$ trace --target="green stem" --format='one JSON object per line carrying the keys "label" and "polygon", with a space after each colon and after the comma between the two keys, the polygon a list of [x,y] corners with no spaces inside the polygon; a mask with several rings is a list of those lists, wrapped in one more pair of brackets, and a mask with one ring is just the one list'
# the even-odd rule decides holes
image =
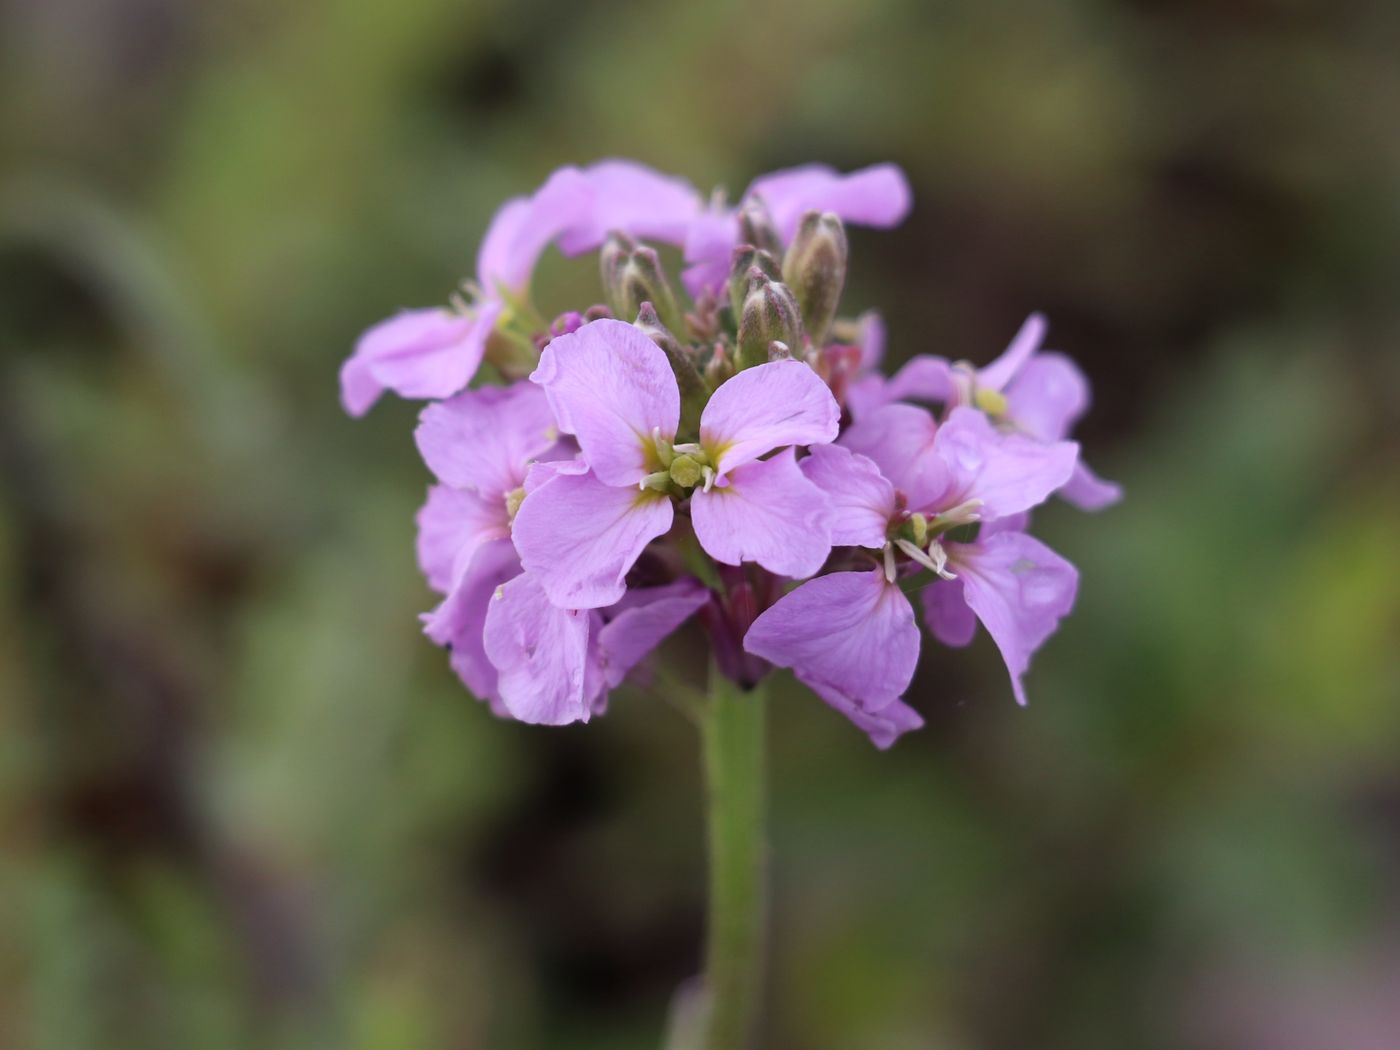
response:
{"label": "green stem", "polygon": [[762,685],[745,692],[711,666],[708,698],[702,722],[709,837],[709,909],[704,979],[706,1050],[742,1050],[752,1044],[764,980],[767,844],[764,831],[766,812],[765,754],[766,696]]}

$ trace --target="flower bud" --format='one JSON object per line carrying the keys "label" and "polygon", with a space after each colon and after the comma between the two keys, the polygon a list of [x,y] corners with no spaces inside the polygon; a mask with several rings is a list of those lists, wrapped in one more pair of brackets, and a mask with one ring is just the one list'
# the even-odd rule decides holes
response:
{"label": "flower bud", "polygon": [[783,270],[784,281],[791,286],[801,307],[801,314],[814,346],[822,346],[837,309],[846,276],[848,246],[843,224],[835,214],[811,211],[805,214],[784,259]]}
{"label": "flower bud", "polygon": [[703,373],[706,382],[711,389],[716,389],[735,374],[736,370],[732,359],[722,344],[717,344],[704,367]]}
{"label": "flower bud", "polygon": [[654,342],[666,355],[676,378],[681,397],[680,432],[688,434],[698,432],[699,419],[706,400],[706,390],[692,354],[660,320],[652,302],[648,301],[640,305],[634,326]]}
{"label": "flower bud", "polygon": [[749,290],[750,273],[755,267],[774,281],[781,281],[781,268],[776,255],[747,243],[734,249],[728,283],[729,299],[736,325],[741,317],[743,304]]}
{"label": "flower bud", "polygon": [[769,361],[769,345],[776,340],[790,347],[803,345],[803,327],[800,309],[793,293],[784,283],[773,281],[758,267],[752,267],[750,273],[749,291],[743,303],[738,329],[737,365],[740,370]]}
{"label": "flower bud", "polygon": [[606,298],[615,316],[620,318],[635,317],[644,302],[652,303],[663,324],[674,332],[684,331],[683,320],[672,288],[665,274],[655,249],[637,244],[623,234],[613,234],[600,252],[600,271]]}
{"label": "flower bud", "polygon": [[781,239],[765,204],[758,198],[750,197],[742,203],[739,213],[740,237],[741,241],[768,252],[776,257],[782,254]]}

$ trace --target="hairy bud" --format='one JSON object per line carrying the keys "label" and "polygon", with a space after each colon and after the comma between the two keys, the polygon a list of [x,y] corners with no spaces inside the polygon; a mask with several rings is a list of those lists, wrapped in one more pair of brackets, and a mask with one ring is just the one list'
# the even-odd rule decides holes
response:
{"label": "hairy bud", "polygon": [[755,267],[773,281],[781,281],[781,266],[776,255],[766,250],[757,248],[750,244],[743,244],[733,250],[728,284],[729,299],[736,325],[741,317],[744,301],[749,291],[750,273]]}
{"label": "hairy bud", "polygon": [[663,324],[674,332],[684,331],[684,319],[678,307],[676,298],[655,249],[637,244],[624,234],[614,233],[605,244],[600,254],[600,271],[606,299],[615,316],[620,318],[635,317],[643,303],[651,302]]}
{"label": "hairy bud", "polygon": [[790,347],[803,345],[803,327],[800,308],[792,290],[782,283],[771,280],[761,269],[755,267],[750,270],[749,290],[742,307],[738,328],[737,364],[740,370],[769,361],[769,346],[776,341]]}
{"label": "hairy bud", "polygon": [[743,202],[739,212],[740,240],[770,253],[776,257],[782,254],[781,240],[766,205],[758,198],[751,197]]}
{"label": "hairy bud", "polygon": [[814,346],[822,346],[835,315],[845,281],[848,251],[847,239],[841,220],[833,213],[818,213],[813,211],[805,214],[783,261],[783,280],[792,288],[800,305],[802,317]]}

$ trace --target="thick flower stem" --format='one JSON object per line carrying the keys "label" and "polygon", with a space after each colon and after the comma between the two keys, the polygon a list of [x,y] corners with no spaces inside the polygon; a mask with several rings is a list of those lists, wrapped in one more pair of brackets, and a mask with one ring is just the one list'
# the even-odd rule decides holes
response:
{"label": "thick flower stem", "polygon": [[765,735],[766,697],[763,685],[744,691],[711,666],[709,692],[702,723],[709,840],[709,906],[704,981],[706,1050],[741,1050],[752,1045],[764,985],[767,845],[765,833],[766,805]]}

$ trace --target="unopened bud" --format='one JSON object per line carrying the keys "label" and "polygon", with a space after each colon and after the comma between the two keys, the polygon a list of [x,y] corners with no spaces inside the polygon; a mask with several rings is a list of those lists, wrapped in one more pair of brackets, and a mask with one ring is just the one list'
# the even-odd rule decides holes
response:
{"label": "unopened bud", "polygon": [[769,345],[776,340],[790,346],[803,346],[803,327],[800,309],[792,291],[783,283],[770,280],[759,268],[755,267],[750,270],[750,288],[742,308],[738,329],[737,365],[740,370],[769,361]]}
{"label": "unopened bud", "polygon": [[717,344],[705,366],[703,372],[706,382],[711,389],[716,389],[735,374],[736,370],[733,360],[722,345]]}
{"label": "unopened bud", "polygon": [[749,197],[741,206],[739,214],[740,236],[742,241],[778,256],[782,253],[781,239],[765,204],[759,198]]}
{"label": "unopened bud", "polygon": [[654,342],[665,354],[676,378],[681,397],[680,433],[690,434],[698,432],[699,419],[706,400],[706,389],[691,353],[661,321],[653,304],[646,300],[639,308],[634,326]]}
{"label": "unopened bud", "polygon": [[734,249],[728,283],[729,299],[736,325],[741,317],[743,304],[748,294],[752,271],[756,268],[773,281],[781,281],[781,266],[776,255],[749,244],[742,244]]}
{"label": "unopened bud", "polygon": [[782,341],[775,340],[769,344],[768,353],[768,361],[788,360],[792,360],[792,353],[790,347]]}
{"label": "unopened bud", "polygon": [[612,234],[600,254],[600,272],[607,301],[615,316],[622,318],[635,317],[643,303],[651,302],[664,325],[674,332],[683,331],[683,321],[674,293],[661,265],[657,252],[648,246],[638,245],[623,234]]}
{"label": "unopened bud", "polygon": [[840,219],[833,213],[818,213],[814,211],[806,213],[784,258],[783,269],[784,280],[791,286],[801,307],[801,313],[814,346],[822,346],[838,306],[846,275],[848,248],[846,235]]}

